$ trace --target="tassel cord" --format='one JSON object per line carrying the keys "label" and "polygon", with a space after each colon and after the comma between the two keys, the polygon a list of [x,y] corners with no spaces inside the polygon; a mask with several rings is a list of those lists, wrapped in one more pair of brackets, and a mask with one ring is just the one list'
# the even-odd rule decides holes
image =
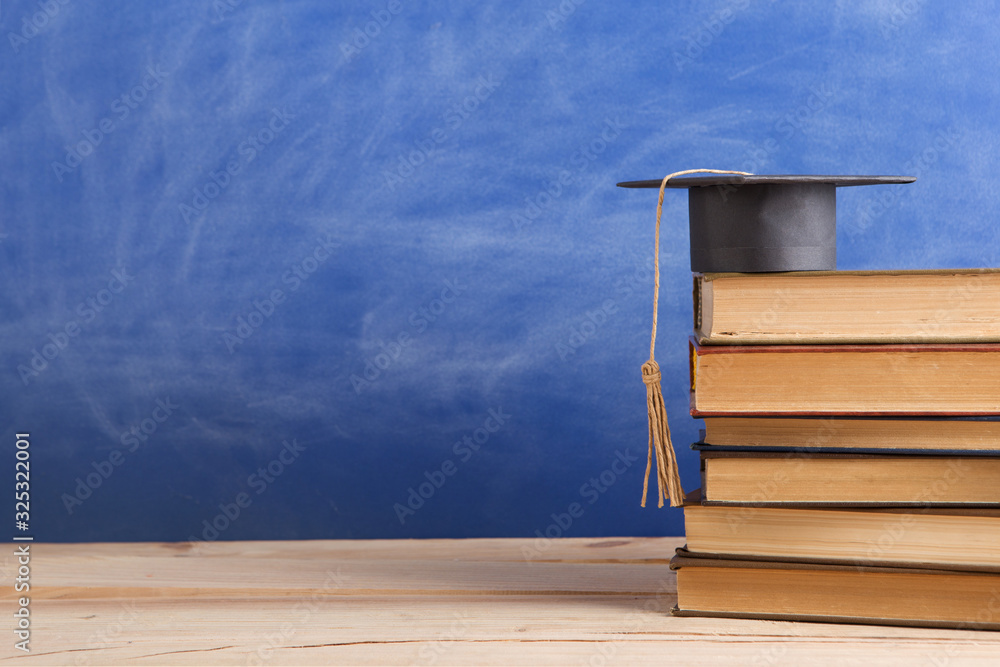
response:
{"label": "tassel cord", "polygon": [[663,507],[665,497],[673,508],[684,503],[685,495],[681,482],[675,453],[671,440],[661,383],[661,373],[655,358],[655,345],[657,332],[660,279],[659,259],[661,218],[664,193],[669,180],[678,176],[696,173],[751,175],[747,172],[709,169],[691,169],[668,174],[660,184],[656,216],[654,262],[654,280],[653,313],[649,360],[642,365],[642,377],[647,389],[647,408],[649,427],[649,437],[646,472],[644,478],[641,506],[645,507],[647,497],[649,477],[655,456],[657,469],[658,507]]}

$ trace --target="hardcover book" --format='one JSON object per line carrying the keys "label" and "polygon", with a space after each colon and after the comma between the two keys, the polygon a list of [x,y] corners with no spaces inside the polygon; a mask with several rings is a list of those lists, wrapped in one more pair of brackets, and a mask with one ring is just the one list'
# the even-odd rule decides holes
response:
{"label": "hardcover book", "polygon": [[[684,505],[686,548],[695,552],[754,560],[818,562],[873,566],[904,566],[971,570],[1000,568],[1000,509],[923,507],[901,508],[762,507],[702,505],[700,490],[689,493]],[[957,548],[940,549],[943,543]]]}
{"label": "hardcover book", "polygon": [[898,415],[925,416],[1000,415],[1000,344],[915,345],[836,345],[700,346],[692,339],[690,348],[691,416],[785,415]]}
{"label": "hardcover book", "polygon": [[991,630],[1000,630],[1000,573],[993,571],[948,570],[925,568],[856,566],[836,564],[783,562],[721,558],[678,549],[669,566],[677,573],[678,604],[673,615],[892,625]]}
{"label": "hardcover book", "polygon": [[942,343],[969,342],[1000,342],[1000,269],[916,271],[816,271],[746,274],[732,273],[694,274],[695,335],[701,344]]}
{"label": "hardcover book", "polygon": [[703,502],[758,505],[929,506],[971,505],[1000,507],[1000,457],[927,456],[814,453],[741,452],[712,450],[701,452]]}
{"label": "hardcover book", "polygon": [[834,417],[705,417],[702,442],[707,445],[737,448],[846,450],[851,449],[872,453],[882,451],[919,451],[923,450],[977,452],[995,452],[1000,456],[1000,419],[988,417],[972,418],[940,418],[918,417],[910,419]]}

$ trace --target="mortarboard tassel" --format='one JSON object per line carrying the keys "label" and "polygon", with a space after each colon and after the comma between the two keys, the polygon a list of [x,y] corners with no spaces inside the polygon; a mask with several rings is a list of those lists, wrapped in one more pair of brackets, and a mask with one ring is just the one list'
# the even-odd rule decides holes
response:
{"label": "mortarboard tassel", "polygon": [[666,176],[661,182],[656,214],[654,265],[654,302],[650,354],[650,358],[642,367],[642,377],[647,389],[647,407],[649,423],[649,443],[641,506],[645,507],[653,458],[655,452],[657,467],[657,479],[659,496],[658,507],[663,507],[666,494],[672,507],[680,506],[685,498],[670,434],[664,400],[662,394],[660,369],[654,357],[657,325],[658,299],[660,280],[659,264],[660,226],[664,193],[668,181],[677,176],[696,173],[733,174],[752,175],[746,172],[708,169],[693,169],[676,172]]}

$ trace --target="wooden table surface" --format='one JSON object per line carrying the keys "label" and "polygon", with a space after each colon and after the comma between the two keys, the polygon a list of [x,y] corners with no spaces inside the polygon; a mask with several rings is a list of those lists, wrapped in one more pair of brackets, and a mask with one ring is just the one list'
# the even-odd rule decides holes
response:
{"label": "wooden table surface", "polygon": [[5,628],[0,660],[3,664],[298,665],[316,664],[515,665],[874,665],[1000,665],[1000,633],[843,625],[670,617],[668,611],[675,603],[675,579],[666,562],[682,538],[563,539],[545,543],[521,539],[88,544],[33,544],[31,563],[31,654],[13,648],[13,556],[6,556],[3,578]]}

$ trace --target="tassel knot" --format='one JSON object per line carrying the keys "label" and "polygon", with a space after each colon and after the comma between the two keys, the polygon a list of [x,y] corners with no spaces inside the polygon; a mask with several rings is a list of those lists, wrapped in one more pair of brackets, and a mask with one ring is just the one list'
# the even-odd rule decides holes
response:
{"label": "tassel knot", "polygon": [[651,360],[642,365],[642,374],[643,382],[647,385],[661,382],[661,375],[658,364],[655,360]]}

